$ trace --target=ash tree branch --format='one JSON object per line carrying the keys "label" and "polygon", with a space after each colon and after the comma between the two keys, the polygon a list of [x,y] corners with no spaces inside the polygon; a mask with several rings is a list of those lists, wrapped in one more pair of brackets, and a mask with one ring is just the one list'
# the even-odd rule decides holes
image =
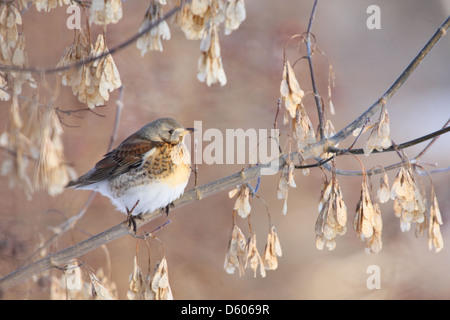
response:
{"label": "ash tree branch", "polygon": [[435,33],[419,53],[407,67],[393,84],[380,99],[379,99],[360,116],[345,128],[340,131],[328,140],[335,145],[340,141],[351,135],[354,130],[361,127],[365,121],[381,109],[381,108],[400,88],[425,57],[439,40],[443,36],[445,35],[450,26],[450,15]]}
{"label": "ash tree branch", "polygon": [[[374,149],[371,153],[379,153],[390,152],[407,148],[431,139],[434,139],[450,131],[450,127],[445,127],[442,129],[438,130],[426,135],[412,140],[398,145],[394,145],[381,151]],[[329,151],[338,154],[350,153],[351,154],[364,154],[364,149],[358,149],[344,150],[330,146]]]}
{"label": "ash tree branch", "polygon": [[[351,176],[360,176],[364,174],[370,175],[382,173],[385,171],[393,170],[403,165],[403,161],[399,163],[393,164],[379,169],[367,171],[363,174],[363,171],[343,170],[334,168],[326,164],[330,161],[338,156],[349,154],[364,154],[364,149],[341,149],[333,147],[328,148],[328,153],[334,153],[334,155],[326,159],[321,159],[320,157],[316,157],[317,163],[306,165],[295,165],[295,169],[302,169],[323,166],[328,170],[334,170],[338,175]],[[383,153],[401,150],[426,141],[432,139],[433,139],[422,152],[419,153],[414,159],[410,161],[413,164],[418,162],[418,159],[438,137],[450,131],[450,127],[446,127],[450,121],[450,119],[442,129],[436,131],[416,139],[397,145],[393,145],[390,147],[381,151],[373,150],[372,153]]]}
{"label": "ash tree branch", "polygon": [[[426,147],[415,157],[415,159],[419,159],[432,145],[437,139],[440,136],[435,136],[432,141],[428,143]],[[450,118],[449,118],[441,130],[444,130],[450,123]]]}
{"label": "ash tree branch", "polygon": [[[394,144],[390,147],[381,151],[373,150],[372,153],[381,153],[401,150],[426,141],[432,139],[427,145],[419,154],[409,161],[411,164],[416,165],[419,163],[419,159],[430,147],[436,140],[440,136],[450,131],[450,127],[447,127],[450,122],[450,118],[445,124],[442,129],[436,131],[416,139],[397,145]],[[335,169],[328,166],[324,166],[328,170],[335,170],[336,174],[346,176],[361,176],[365,174],[372,175],[382,173],[387,171],[396,169],[404,165],[405,161],[403,159],[401,162],[384,167],[367,171],[366,172],[350,170]],[[364,154],[364,149],[343,150],[332,147],[329,150],[336,153],[336,155],[343,154]],[[447,171],[449,168],[440,168],[442,169],[433,170],[434,173],[443,172]]]}
{"label": "ash tree branch", "polygon": [[[132,233],[128,227],[129,222],[125,221],[113,227],[70,247],[48,256],[35,262],[20,268],[0,279],[0,290],[5,290],[39,273],[64,264],[101,246],[121,237]],[[325,139],[305,147],[301,155],[304,160],[312,159],[325,152],[329,152],[330,148],[346,138],[356,129],[362,126],[365,121],[376,112],[394,95],[443,35],[450,26],[450,16],[437,31],[401,75],[381,98],[352,123],[329,139]],[[174,202],[175,208],[179,208],[192,202],[218,193],[255,179],[262,175],[262,170],[271,168],[279,172],[288,162],[298,159],[300,153],[294,152],[289,154],[284,154],[268,163],[254,166],[205,185],[191,189],[180,198]],[[142,216],[142,220],[137,220],[137,227],[150,222],[165,214],[160,210],[151,213],[147,213]]]}

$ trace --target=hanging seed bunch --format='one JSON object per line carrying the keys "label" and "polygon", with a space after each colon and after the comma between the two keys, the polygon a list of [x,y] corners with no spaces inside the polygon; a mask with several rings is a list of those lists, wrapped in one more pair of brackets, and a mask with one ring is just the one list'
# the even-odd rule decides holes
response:
{"label": "hanging seed bunch", "polygon": [[[269,231],[264,251],[263,256],[260,255],[257,246],[257,241],[256,234],[251,231],[250,214],[251,209],[250,200],[250,196],[254,196],[254,191],[249,184],[244,184],[229,192],[229,198],[237,196],[233,210],[233,222],[232,231],[228,243],[225,259],[224,268],[227,273],[234,274],[236,268],[239,272],[239,276],[243,276],[246,269],[250,267],[253,271],[254,277],[257,276],[258,270],[261,277],[266,277],[266,270],[276,270],[278,267],[278,259],[282,254],[280,243],[275,226],[270,223]],[[250,235],[246,238],[237,222],[237,217],[246,218],[248,221],[250,231]]]}
{"label": "hanging seed bunch", "polygon": [[359,239],[365,243],[365,247],[368,252],[377,253],[382,249],[382,219],[379,207],[377,203],[372,202],[366,177],[365,175],[362,183],[360,199],[357,205],[353,223],[354,230],[356,231]]}
{"label": "hanging seed bunch", "polygon": [[321,196],[321,199],[318,207],[319,215],[317,219],[315,228],[316,234],[316,246],[320,251],[326,246],[330,251],[336,248],[336,235],[342,235],[346,233],[347,213],[347,208],[344,202],[342,192],[337,179],[335,172],[334,172],[330,181],[325,181]]}
{"label": "hanging seed bunch", "polygon": [[[223,26],[225,35],[229,35],[240,26],[246,17],[246,12],[244,0],[193,0],[190,2],[181,1],[182,8],[176,15],[175,22],[181,29],[188,40],[200,40],[200,57],[198,61],[198,72],[197,77],[200,82],[205,82],[209,87],[213,84],[218,83],[223,86],[227,83],[227,79],[223,65],[219,35],[219,30]],[[149,51],[153,50],[158,51],[163,51],[162,40],[169,40],[171,36],[170,29],[167,21],[162,21],[138,40],[137,47],[143,56]],[[167,4],[167,0],[152,0],[139,30],[141,33],[164,16],[164,8]]]}
{"label": "hanging seed bunch", "polygon": [[114,282],[110,281],[101,268],[94,272],[86,267],[80,267],[81,264],[77,261],[73,261],[62,268],[63,272],[59,274],[53,274],[49,277],[50,287],[50,300],[118,300],[118,295],[117,288]]}
{"label": "hanging seed bunch", "polygon": [[155,265],[153,273],[149,273],[145,276],[138,264],[138,259],[135,255],[133,271],[129,277],[129,289],[127,293],[127,298],[130,300],[173,300],[173,296],[169,281],[168,264],[165,256]]}

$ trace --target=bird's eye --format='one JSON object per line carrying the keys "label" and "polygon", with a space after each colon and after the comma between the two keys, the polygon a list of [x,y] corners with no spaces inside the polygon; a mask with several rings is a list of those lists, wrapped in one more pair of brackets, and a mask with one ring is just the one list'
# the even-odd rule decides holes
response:
{"label": "bird's eye", "polygon": [[172,129],[168,131],[169,134],[173,134],[174,130]]}

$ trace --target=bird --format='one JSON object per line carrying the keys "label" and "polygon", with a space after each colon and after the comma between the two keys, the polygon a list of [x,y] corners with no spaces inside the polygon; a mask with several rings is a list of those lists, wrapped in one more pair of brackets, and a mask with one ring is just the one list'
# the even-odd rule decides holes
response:
{"label": "bird", "polygon": [[97,162],[93,168],[75,180],[69,182],[66,187],[71,188],[96,191],[109,198],[116,208],[127,215],[129,225],[136,232],[136,225],[135,218],[139,218],[144,212],[152,212],[158,209],[165,209],[167,216],[174,201],[182,195],[187,185],[191,172],[191,161],[190,154],[184,142],[185,136],[195,130],[191,128],[186,128],[172,118],[161,118],[145,125],[140,129],[128,137],[113,150],[105,154],[101,160]]}

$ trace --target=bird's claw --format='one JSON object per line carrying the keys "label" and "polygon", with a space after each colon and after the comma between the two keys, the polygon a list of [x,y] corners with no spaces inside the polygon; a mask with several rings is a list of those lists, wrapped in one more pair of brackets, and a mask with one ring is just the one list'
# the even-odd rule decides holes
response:
{"label": "bird's claw", "polygon": [[166,217],[168,217],[170,208],[174,208],[175,206],[173,202],[171,202],[171,203],[167,205],[164,209],[166,214]]}
{"label": "bird's claw", "polygon": [[134,233],[135,235],[137,232],[137,228],[136,219],[142,219],[142,213],[135,215],[132,214],[139,202],[139,200],[137,200],[136,204],[135,204],[131,210],[130,210],[127,208],[126,207],[127,214],[128,228],[132,230]]}

